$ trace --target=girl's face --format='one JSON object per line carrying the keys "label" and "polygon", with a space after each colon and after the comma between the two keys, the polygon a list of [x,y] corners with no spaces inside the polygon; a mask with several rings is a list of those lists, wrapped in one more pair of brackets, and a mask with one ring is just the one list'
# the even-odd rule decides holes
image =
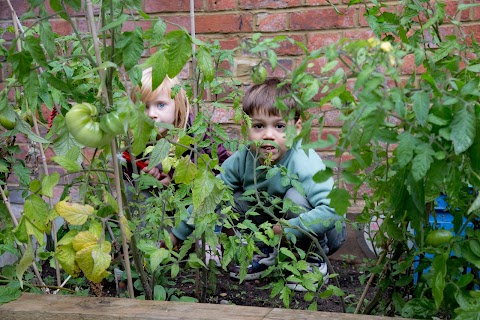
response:
{"label": "girl's face", "polygon": [[[148,116],[156,122],[166,124],[174,124],[175,118],[175,104],[174,100],[170,96],[168,90],[159,90],[159,94],[155,96],[152,100],[146,102],[146,107],[145,112],[147,116]],[[158,127],[158,131],[160,134],[164,133],[168,128]]]}

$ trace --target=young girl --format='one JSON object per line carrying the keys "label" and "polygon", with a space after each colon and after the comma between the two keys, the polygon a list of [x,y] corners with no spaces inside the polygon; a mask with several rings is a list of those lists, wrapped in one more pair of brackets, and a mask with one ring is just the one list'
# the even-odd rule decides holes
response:
{"label": "young girl", "polygon": [[[167,75],[161,84],[154,90],[152,90],[152,67],[144,69],[141,82],[142,86],[136,90],[132,95],[132,99],[136,101],[138,92],[141,101],[146,105],[145,114],[156,122],[166,125],[172,125],[176,128],[180,128],[185,130],[190,127],[193,123],[194,118],[188,100],[187,95],[177,77],[170,79]],[[167,174],[163,172],[161,164],[149,170],[147,169],[148,161],[142,162],[137,160],[137,167],[143,171],[158,179],[164,186],[168,186],[173,176],[174,169]],[[220,166],[228,157],[227,150],[221,145],[219,145],[217,151],[218,160]],[[158,126],[158,131],[159,137],[165,137],[168,133],[168,129],[164,126]],[[133,169],[130,162],[125,171],[127,177],[132,178]],[[172,90],[176,85],[179,89],[172,100]],[[126,160],[133,159],[126,150],[123,155]],[[210,148],[199,151],[211,155]],[[203,139],[210,139],[207,135]]]}

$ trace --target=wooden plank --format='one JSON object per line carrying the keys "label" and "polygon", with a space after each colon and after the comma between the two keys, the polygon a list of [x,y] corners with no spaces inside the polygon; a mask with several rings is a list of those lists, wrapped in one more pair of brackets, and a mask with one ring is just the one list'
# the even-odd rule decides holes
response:
{"label": "wooden plank", "polygon": [[48,320],[52,319],[73,320],[136,320],[140,319],[163,320],[197,319],[202,320],[220,319],[225,320],[274,320],[303,319],[308,320],[312,319],[348,320],[352,319],[365,320],[379,320],[392,318],[335,313],[285,309],[229,305],[154,301],[147,301],[128,299],[84,297],[53,295],[39,295],[25,293],[19,299],[0,306],[0,320]]}

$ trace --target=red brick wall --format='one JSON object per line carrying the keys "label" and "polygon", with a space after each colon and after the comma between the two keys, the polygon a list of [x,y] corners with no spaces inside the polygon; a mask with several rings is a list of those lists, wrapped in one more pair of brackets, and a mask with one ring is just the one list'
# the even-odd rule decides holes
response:
{"label": "red brick wall", "polygon": [[[332,43],[344,37],[352,39],[367,38],[373,36],[363,15],[365,11],[364,5],[360,4],[348,7],[348,0],[330,0],[342,14],[338,14],[327,0],[194,0],[196,36],[206,40],[218,40],[224,48],[230,49],[239,46],[242,40],[249,37],[254,33],[261,32],[266,36],[287,35],[304,44],[310,51]],[[143,10],[151,16],[164,18],[168,23],[167,31],[177,28],[174,24],[181,25],[190,31],[190,2],[186,0],[144,0]],[[278,51],[279,62],[291,69],[300,62],[302,53],[297,46],[284,45]],[[461,18],[467,32],[475,32],[478,38],[480,34],[480,7],[473,7],[463,12]],[[241,80],[248,84],[250,67],[257,63],[253,57],[242,55],[237,58],[232,71]],[[13,24],[6,0],[0,0],[0,27],[5,28]],[[63,35],[72,33],[70,26],[60,18],[52,18],[50,22],[55,31]],[[326,131],[338,135],[339,123],[333,113],[326,118]],[[478,0],[446,0],[448,12],[453,15],[456,11],[458,3],[474,3]],[[20,17],[27,9],[26,0],[11,0],[15,10]],[[224,114],[217,114],[213,117],[227,126],[232,125],[229,120],[229,115],[226,111]],[[414,70],[414,61],[410,58],[403,67],[406,75]],[[80,15],[73,18],[80,30],[86,30],[86,24]],[[441,30],[442,34],[452,33],[452,27],[448,25]],[[390,6],[398,5],[398,1],[381,1]],[[7,33],[4,38],[8,42],[13,38],[13,34]],[[5,79],[6,68],[3,68],[0,80]],[[322,151],[323,157],[332,157],[328,151]],[[136,25],[145,26],[150,25],[139,21]]]}

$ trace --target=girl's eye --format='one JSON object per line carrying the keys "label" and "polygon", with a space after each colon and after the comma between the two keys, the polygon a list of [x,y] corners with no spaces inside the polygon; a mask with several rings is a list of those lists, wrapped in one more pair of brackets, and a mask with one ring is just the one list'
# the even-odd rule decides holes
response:
{"label": "girl's eye", "polygon": [[161,102],[157,104],[156,107],[159,108],[164,108],[165,107],[165,103]]}

